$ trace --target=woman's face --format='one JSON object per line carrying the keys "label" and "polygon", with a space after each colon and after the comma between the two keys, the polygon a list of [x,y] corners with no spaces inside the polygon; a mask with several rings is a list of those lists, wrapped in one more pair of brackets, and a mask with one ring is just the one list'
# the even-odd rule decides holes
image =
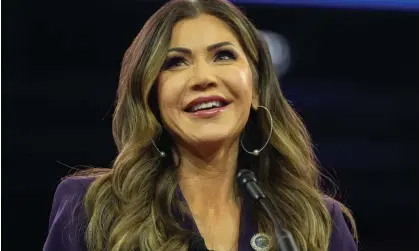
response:
{"label": "woman's face", "polygon": [[167,60],[158,78],[158,99],[161,116],[166,127],[174,137],[176,141],[181,141],[189,145],[198,146],[207,143],[222,142],[226,140],[234,140],[238,138],[248,119],[253,96],[253,78],[250,66],[243,49],[240,45],[238,40],[225,23],[213,16],[201,14],[198,18],[181,20],[173,28]]}

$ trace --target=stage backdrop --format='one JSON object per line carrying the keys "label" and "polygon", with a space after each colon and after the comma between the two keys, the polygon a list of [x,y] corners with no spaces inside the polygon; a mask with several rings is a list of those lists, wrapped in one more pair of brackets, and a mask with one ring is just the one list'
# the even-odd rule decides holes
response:
{"label": "stage backdrop", "polygon": [[[242,4],[243,9],[259,29],[274,32],[286,38],[290,49],[289,67],[280,80],[285,95],[304,119],[313,137],[315,147],[324,170],[334,177],[340,187],[340,197],[353,211],[358,222],[363,250],[415,250],[410,245],[414,239],[414,223],[417,175],[418,88],[418,28],[419,20],[417,12],[410,11],[352,8],[316,8],[313,1],[292,1],[294,5],[280,5],[286,1],[277,1],[278,5],[266,4]],[[20,0],[3,2],[3,65],[2,74],[3,150],[2,154],[3,250],[40,250],[47,235],[48,219],[54,191],[61,178],[70,172],[69,166],[90,165],[108,167],[117,154],[111,135],[111,122],[121,59],[125,51],[146,20],[161,4],[148,1],[39,1]],[[400,8],[399,1],[381,1],[385,5]],[[405,6],[415,6],[415,2],[404,1]],[[351,7],[350,1],[341,1]],[[362,1],[351,1],[359,5]]]}

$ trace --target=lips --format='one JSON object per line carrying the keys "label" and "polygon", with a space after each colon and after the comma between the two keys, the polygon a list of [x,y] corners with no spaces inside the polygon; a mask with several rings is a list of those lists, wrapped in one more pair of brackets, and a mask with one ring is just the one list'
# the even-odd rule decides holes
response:
{"label": "lips", "polygon": [[207,97],[200,97],[190,102],[184,110],[189,113],[191,113],[208,110],[224,107],[230,103],[224,98],[220,96],[209,96]]}

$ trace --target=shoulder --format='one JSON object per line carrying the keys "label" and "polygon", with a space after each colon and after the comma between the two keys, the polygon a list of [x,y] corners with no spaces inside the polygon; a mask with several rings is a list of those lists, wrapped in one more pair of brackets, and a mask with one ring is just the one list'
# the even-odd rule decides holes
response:
{"label": "shoulder", "polygon": [[68,196],[75,197],[84,197],[85,194],[90,184],[97,178],[95,177],[73,176],[75,177],[68,177],[64,179],[58,184],[54,197],[54,199],[68,199]]}
{"label": "shoulder", "polygon": [[332,220],[332,231],[330,239],[329,251],[356,251],[357,249],[353,236],[346,222],[339,202],[329,197],[325,197],[325,203],[327,208],[331,216]]}
{"label": "shoulder", "polygon": [[50,217],[48,234],[43,251],[61,250],[72,251],[84,250],[84,229],[86,224],[83,206],[83,200],[88,188],[96,178],[94,177],[68,177],[61,181],[57,186],[53,200]]}
{"label": "shoulder", "polygon": [[76,206],[82,203],[84,197],[90,185],[96,178],[94,177],[68,177],[61,181],[58,185],[56,189],[53,201],[53,206],[52,211],[56,210],[60,207],[67,206],[64,208],[69,208],[69,206]]}
{"label": "shoulder", "polygon": [[[83,200],[86,193],[89,187],[96,177],[68,177],[61,181],[57,186],[53,200],[51,215],[56,217],[60,216],[65,215],[69,217],[77,217],[82,215],[75,215],[75,213],[79,211],[82,212],[83,206]],[[50,227],[54,223],[54,219],[51,219],[50,223]]]}

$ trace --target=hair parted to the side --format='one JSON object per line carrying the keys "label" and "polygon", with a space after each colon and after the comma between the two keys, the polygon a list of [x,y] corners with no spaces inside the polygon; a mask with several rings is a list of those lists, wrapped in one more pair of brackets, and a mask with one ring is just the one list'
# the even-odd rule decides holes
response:
{"label": "hair parted to the side", "polygon": [[[224,21],[238,38],[247,56],[255,76],[255,90],[259,95],[261,104],[271,111],[273,118],[273,131],[270,143],[256,158],[241,151],[238,159],[239,167],[249,168],[255,172],[263,189],[270,198],[279,219],[292,234],[301,251],[327,251],[332,227],[331,217],[325,205],[325,194],[321,191],[320,182],[321,176],[313,150],[311,140],[301,120],[282,94],[267,47],[257,30],[239,9],[225,0],[177,0],[168,2],[149,19],[126,52],[123,59],[117,95],[117,103],[113,118],[113,134],[118,150],[118,155],[113,164],[113,169],[91,170],[83,171],[77,175],[93,175],[98,176],[88,190],[84,201],[87,223],[85,238],[89,251],[125,251],[129,250],[156,251],[186,251],[191,233],[181,228],[172,212],[173,208],[183,208],[175,193],[177,182],[176,170],[177,164],[173,162],[172,143],[160,120],[154,84],[164,62],[170,41],[172,28],[177,21],[187,18],[194,18],[203,13],[212,15]],[[249,149],[256,148],[263,142],[270,130],[269,118],[264,111],[252,111],[244,133],[245,143]],[[261,208],[256,208],[259,231],[273,235],[273,225]],[[162,160],[151,144],[152,139],[168,154]],[[355,223],[349,210],[341,204],[341,208],[351,223],[356,238]],[[261,132],[259,136],[253,138],[249,130]]]}

